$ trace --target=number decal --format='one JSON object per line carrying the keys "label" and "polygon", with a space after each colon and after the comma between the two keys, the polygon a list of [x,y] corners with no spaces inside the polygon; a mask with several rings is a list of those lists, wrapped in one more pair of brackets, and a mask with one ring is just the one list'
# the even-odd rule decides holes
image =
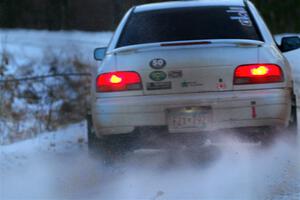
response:
{"label": "number decal", "polygon": [[154,59],[150,61],[149,65],[154,69],[161,69],[167,65],[165,64],[167,64],[165,60],[160,58],[156,58],[158,59]]}

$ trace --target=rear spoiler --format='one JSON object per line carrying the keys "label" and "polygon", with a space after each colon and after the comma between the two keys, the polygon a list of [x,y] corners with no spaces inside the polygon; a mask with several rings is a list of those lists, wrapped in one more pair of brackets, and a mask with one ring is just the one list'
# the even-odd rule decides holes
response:
{"label": "rear spoiler", "polygon": [[138,50],[145,49],[149,49],[161,47],[167,47],[184,46],[205,45],[212,45],[216,44],[217,45],[221,44],[228,45],[236,45],[242,47],[256,46],[260,46],[264,44],[264,42],[256,40],[236,39],[217,39],[215,40],[199,40],[183,41],[169,42],[155,43],[143,44],[133,45],[117,48],[109,52],[108,53],[108,54],[127,53],[131,53]]}

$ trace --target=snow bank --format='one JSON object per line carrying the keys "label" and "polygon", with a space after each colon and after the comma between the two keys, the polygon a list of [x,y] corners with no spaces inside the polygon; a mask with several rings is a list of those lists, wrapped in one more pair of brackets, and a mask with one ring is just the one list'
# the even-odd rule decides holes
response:
{"label": "snow bank", "polygon": [[96,33],[73,31],[60,31],[56,32],[29,30],[0,30],[0,106],[0,145],[32,137],[46,130],[50,130],[66,124],[82,120],[85,116],[89,95],[90,81],[89,77],[84,76],[70,77],[57,77],[30,81],[2,83],[1,80],[8,79],[14,79],[55,74],[76,73],[89,73],[91,65],[99,65],[93,58],[93,52],[94,48],[107,45],[112,35],[110,32],[104,32]]}
{"label": "snow bank", "polygon": [[[33,60],[36,62],[41,62],[44,57],[45,53],[51,53],[54,51],[69,55],[80,55],[83,60],[95,63],[93,59],[93,50],[98,47],[106,46],[112,36],[112,32],[98,32],[94,33],[92,32],[70,31],[49,31],[27,30],[12,30],[8,29],[6,30],[0,29],[0,53],[4,50],[8,51],[14,55],[16,64],[20,65],[25,62],[29,60]],[[15,73],[16,68],[14,68],[19,66],[10,66],[10,72]],[[43,71],[43,67],[37,67],[43,72],[47,73],[47,71]]]}

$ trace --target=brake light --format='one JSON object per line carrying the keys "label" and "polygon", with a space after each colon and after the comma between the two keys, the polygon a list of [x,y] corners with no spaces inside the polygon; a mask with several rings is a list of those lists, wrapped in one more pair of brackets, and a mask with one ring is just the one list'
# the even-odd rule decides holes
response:
{"label": "brake light", "polygon": [[97,77],[96,84],[96,88],[97,92],[115,92],[120,91],[137,90],[141,90],[142,88],[141,78],[137,72],[128,72],[120,71],[118,72],[113,72],[101,74]]}
{"label": "brake light", "polygon": [[238,66],[235,71],[234,74],[234,84],[238,85],[247,84],[257,84],[272,83],[283,82],[284,80],[283,72],[279,66],[274,64],[252,64],[250,65],[246,65]]}
{"label": "brake light", "polygon": [[269,68],[268,68],[264,66],[259,66],[259,67],[251,69],[251,74],[255,76],[260,76],[267,75],[269,71]]}
{"label": "brake light", "polygon": [[114,75],[112,75],[110,79],[110,83],[116,84],[121,83],[123,79],[121,77]]}

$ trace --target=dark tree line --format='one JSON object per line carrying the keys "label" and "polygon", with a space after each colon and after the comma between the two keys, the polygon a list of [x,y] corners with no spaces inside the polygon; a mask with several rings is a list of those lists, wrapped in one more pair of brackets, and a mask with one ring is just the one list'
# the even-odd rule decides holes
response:
{"label": "dark tree line", "polygon": [[[7,28],[30,28],[39,29],[60,30],[62,29],[67,30],[74,29],[94,31],[109,30],[113,30],[127,10],[132,6],[145,3],[158,2],[161,0],[0,0],[0,27]],[[300,32],[300,0],[252,0],[256,5],[264,17],[274,33],[287,32]]]}
{"label": "dark tree line", "polygon": [[300,0],[252,0],[252,1],[256,6],[264,18],[271,29],[274,33],[290,32],[294,32],[299,33],[300,31]]}

